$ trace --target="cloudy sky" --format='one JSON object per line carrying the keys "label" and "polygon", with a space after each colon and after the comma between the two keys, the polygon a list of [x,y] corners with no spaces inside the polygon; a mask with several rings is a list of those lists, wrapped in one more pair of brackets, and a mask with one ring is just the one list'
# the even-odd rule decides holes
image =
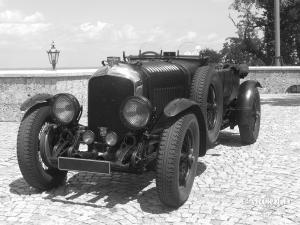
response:
{"label": "cloudy sky", "polygon": [[129,0],[85,0],[53,0],[49,1],[43,0],[0,0],[0,68],[14,68],[49,67],[46,52],[50,47],[50,43],[53,39],[61,53],[58,67],[97,67],[105,56],[120,56],[123,50],[132,54],[137,52],[139,48],[147,50],[151,48],[155,49],[176,50],[183,42],[192,42],[203,48],[209,47],[217,50],[221,48],[226,37],[235,36],[235,29],[228,17],[229,12],[228,8],[232,0]]}

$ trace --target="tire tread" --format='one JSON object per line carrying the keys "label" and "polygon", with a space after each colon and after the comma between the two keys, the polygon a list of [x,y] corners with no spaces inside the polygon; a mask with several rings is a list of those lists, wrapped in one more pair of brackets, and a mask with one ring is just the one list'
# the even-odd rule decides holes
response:
{"label": "tire tread", "polygon": [[49,170],[51,174],[47,174],[53,179],[45,179],[39,170],[36,160],[37,160],[36,152],[35,150],[37,142],[35,139],[38,136],[39,130],[37,130],[46,114],[48,113],[49,107],[42,106],[44,107],[38,107],[30,110],[30,112],[27,112],[23,118],[20,125],[17,138],[17,157],[20,169],[23,176],[27,183],[31,186],[38,189],[42,190],[46,190],[59,185],[65,181],[66,177],[66,172],[55,169]]}

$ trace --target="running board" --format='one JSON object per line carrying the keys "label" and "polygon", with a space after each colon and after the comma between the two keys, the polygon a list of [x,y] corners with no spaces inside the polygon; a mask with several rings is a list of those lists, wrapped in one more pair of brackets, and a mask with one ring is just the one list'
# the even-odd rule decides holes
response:
{"label": "running board", "polygon": [[96,160],[85,159],[66,157],[59,157],[58,160],[58,168],[61,170],[71,170],[88,172],[105,174],[109,174],[111,173],[110,162],[106,161]]}

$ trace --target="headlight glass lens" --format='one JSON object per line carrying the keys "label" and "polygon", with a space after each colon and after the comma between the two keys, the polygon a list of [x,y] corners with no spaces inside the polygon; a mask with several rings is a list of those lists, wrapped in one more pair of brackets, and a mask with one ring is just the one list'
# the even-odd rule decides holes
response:
{"label": "headlight glass lens", "polygon": [[71,122],[73,120],[76,115],[76,107],[72,99],[67,95],[62,95],[64,94],[57,96],[53,105],[53,112],[56,118],[61,122],[66,124]]}
{"label": "headlight glass lens", "polygon": [[118,138],[117,134],[114,132],[110,132],[106,135],[105,140],[106,144],[110,146],[112,146],[116,145]]}
{"label": "headlight glass lens", "polygon": [[151,114],[151,108],[148,102],[143,99],[135,97],[128,100],[127,101],[124,106],[122,111],[123,115],[124,118],[129,125],[134,128],[142,128],[146,126],[150,118]]}
{"label": "headlight glass lens", "polygon": [[95,134],[90,130],[86,130],[82,135],[82,139],[85,144],[89,144],[88,145],[93,143],[95,138]]}

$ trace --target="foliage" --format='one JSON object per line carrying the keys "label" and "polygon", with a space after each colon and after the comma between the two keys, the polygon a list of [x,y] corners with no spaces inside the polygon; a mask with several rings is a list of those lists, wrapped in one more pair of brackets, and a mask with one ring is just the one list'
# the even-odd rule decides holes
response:
{"label": "foliage", "polygon": [[220,52],[222,56],[222,61],[225,63],[230,63],[237,64],[246,63],[250,66],[260,65],[262,66],[266,64],[254,54],[247,51],[247,47],[241,38],[228,38],[224,44],[223,43],[223,48]]}
{"label": "foliage", "polygon": [[208,58],[208,62],[211,63],[220,63],[222,59],[222,55],[221,53],[214,50],[212,49],[206,48],[201,50],[200,50],[199,54],[200,56],[205,58],[206,57]]}
{"label": "foliage", "polygon": [[[231,62],[247,60],[251,62],[250,64],[267,65],[271,65],[273,61],[274,57],[274,0],[234,0],[231,9],[238,13],[237,22],[231,17],[230,17],[237,29],[238,37],[232,37],[228,39],[223,48],[222,53],[226,62]],[[285,64],[299,64],[300,58],[300,0],[282,0],[280,13],[281,19],[281,54]]]}

